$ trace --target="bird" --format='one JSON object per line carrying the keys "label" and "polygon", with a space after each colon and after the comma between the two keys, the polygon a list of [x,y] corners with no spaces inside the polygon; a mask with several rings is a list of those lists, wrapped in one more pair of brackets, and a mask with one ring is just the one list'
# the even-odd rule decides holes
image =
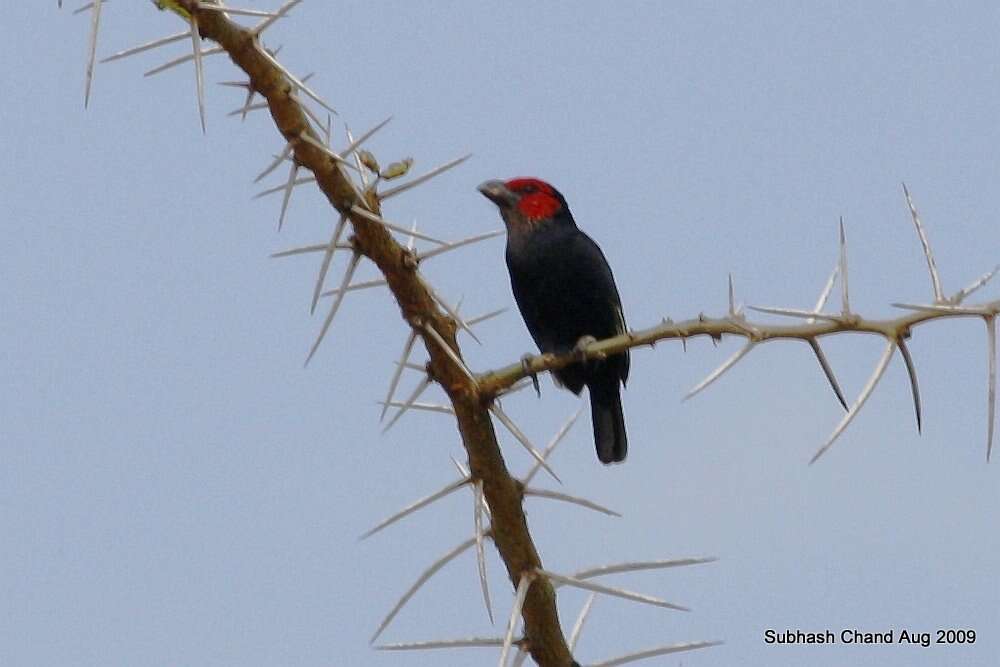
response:
{"label": "bird", "polygon": [[[542,353],[563,353],[580,349],[589,342],[622,334],[627,331],[619,294],[612,271],[601,248],[577,226],[564,196],[550,184],[536,178],[519,177],[508,180],[489,180],[479,185],[477,189],[497,206],[507,229],[505,257],[514,297],[529,332]],[[588,388],[596,452],[603,464],[622,462],[627,455],[627,440],[620,391],[628,379],[630,358],[627,350],[604,358],[576,362],[553,372],[556,382],[579,396],[584,386]]]}

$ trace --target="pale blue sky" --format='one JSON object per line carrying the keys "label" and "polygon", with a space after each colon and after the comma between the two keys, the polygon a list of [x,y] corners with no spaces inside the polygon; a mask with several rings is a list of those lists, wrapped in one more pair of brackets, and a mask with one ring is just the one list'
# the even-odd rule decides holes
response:
{"label": "pale blue sky", "polygon": [[[279,199],[252,201],[252,179],[283,144],[266,117],[226,118],[242,96],[214,83],[240,77],[222,56],[207,61],[208,135],[200,134],[190,67],[145,80],[141,74],[188,45],[97,68],[89,111],[81,108],[88,19],[37,1],[9,4],[1,29],[5,99],[2,129],[6,256],[0,267],[0,664],[7,666],[397,665],[496,664],[493,650],[403,655],[372,652],[367,641],[380,619],[428,563],[472,533],[471,502],[459,494],[365,543],[355,537],[396,508],[452,480],[460,445],[449,418],[415,413],[381,437],[377,409],[406,331],[386,293],[351,294],[310,368],[301,365],[320,323],[307,313],[316,259],[269,260],[270,252],[325,239],[334,216],[315,191],[296,190],[283,232],[275,233]],[[306,74],[356,131],[396,116],[370,146],[384,162],[413,154],[418,171],[470,150],[475,157],[452,173],[387,205],[386,216],[450,239],[495,229],[500,218],[474,187],[486,178],[534,175],[555,183],[610,259],[631,326],[725,311],[727,272],[734,273],[739,299],[758,304],[810,307],[836,258],[836,218],[847,224],[853,305],[867,316],[890,316],[889,302],[928,300],[931,287],[899,186],[906,180],[927,225],[947,291],[954,291],[1000,261],[997,215],[1000,131],[1000,11],[994,3],[717,3],[305,3],[267,37],[293,71]],[[625,513],[620,520],[531,499],[528,515],[546,566],[561,573],[620,560],[716,555],[711,566],[617,577],[611,581],[693,607],[687,615],[599,598],[577,654],[583,663],[662,643],[724,638],[724,646],[647,665],[994,665],[1000,650],[1000,488],[996,463],[985,465],[985,335],[981,322],[965,321],[922,326],[911,341],[924,399],[924,434],[916,435],[905,372],[897,358],[862,414],[818,465],[806,464],[842,415],[805,345],[777,342],[755,352],[707,393],[682,405],[680,397],[740,344],[700,340],[635,351],[625,405],[631,448],[626,466],[600,467],[584,420],[552,460],[570,492],[583,494]],[[483,611],[471,553],[448,566],[412,600],[382,637],[388,642],[500,634]],[[429,263],[425,272],[442,293],[473,314],[512,304],[499,239]],[[786,648],[762,643],[765,628],[972,629],[979,634],[975,646]],[[109,2],[98,50],[103,55],[182,28],[176,19],[141,2]],[[543,443],[578,403],[544,378],[542,400],[526,392],[504,404],[530,436]],[[477,371],[511,362],[533,346],[516,312],[483,326],[483,347],[463,341]],[[876,340],[844,336],[824,344],[849,396],[857,395],[882,347]],[[512,596],[497,558],[489,555],[498,619],[506,616]],[[508,437],[502,442],[512,469],[525,470],[528,457]],[[569,626],[585,596],[567,591],[559,599]]]}

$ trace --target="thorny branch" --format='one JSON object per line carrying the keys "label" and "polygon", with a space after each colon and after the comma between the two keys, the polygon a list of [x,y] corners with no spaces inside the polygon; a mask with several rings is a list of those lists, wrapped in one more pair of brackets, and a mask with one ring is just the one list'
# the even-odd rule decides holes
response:
{"label": "thorny branch", "polygon": [[500,450],[487,406],[477,391],[473,380],[452,360],[461,354],[456,339],[458,324],[452,316],[443,312],[424,280],[419,275],[411,254],[394,239],[387,228],[372,218],[380,217],[380,201],[371,187],[362,194],[344,172],[343,164],[317,145],[322,142],[295,94],[297,87],[262,46],[255,31],[241,26],[219,11],[207,11],[195,0],[177,0],[176,4],[196,18],[201,37],[215,41],[248,76],[252,89],[266,99],[275,123],[286,143],[292,146],[291,156],[295,164],[312,172],[318,186],[333,207],[350,221],[354,234],[351,242],[355,251],[375,263],[400,307],[401,315],[423,341],[430,357],[430,371],[452,402],[473,478],[479,481],[492,515],[492,539],[504,562],[512,582],[516,584],[528,578],[532,583],[523,592],[524,643],[540,666],[568,667],[573,661],[559,622],[553,587],[547,579],[534,575],[542,566],[522,509],[523,489],[509,473]]}
{"label": "thorny branch", "polygon": [[[153,0],[160,9],[169,9],[188,22],[188,30],[114,54],[105,62],[190,38],[192,53],[149,71],[149,75],[184,62],[194,61],[199,117],[205,130],[203,57],[225,51],[250,80],[228,84],[247,89],[246,101],[236,114],[267,107],[286,145],[259,177],[258,181],[286,161],[291,164],[286,185],[266,192],[284,192],[279,228],[293,188],[314,181],[341,216],[328,242],[279,254],[325,253],[319,276],[312,293],[311,310],[325,294],[336,297],[306,361],[314,355],[343,298],[351,290],[387,285],[411,330],[383,407],[400,406],[390,427],[432,381],[438,383],[447,394],[452,406],[434,406],[455,417],[470,464],[462,479],[410,505],[369,531],[366,536],[468,484],[474,490],[475,536],[449,552],[425,571],[383,622],[376,636],[427,578],[474,543],[477,548],[483,592],[489,610],[482,545],[486,537],[495,544],[517,594],[504,637],[388,646],[382,648],[427,648],[466,645],[502,646],[501,666],[514,646],[518,647],[518,665],[528,653],[543,667],[575,665],[571,653],[593,598],[589,601],[567,644],[555,605],[555,585],[568,585],[679,610],[686,608],[652,597],[582,580],[602,573],[695,564],[709,559],[625,563],[567,576],[544,570],[529,532],[522,506],[525,495],[563,500],[609,514],[615,513],[586,499],[526,486],[540,467],[553,474],[545,460],[572,420],[540,454],[496,403],[498,396],[525,386],[521,381],[584,359],[598,358],[665,340],[704,336],[717,340],[726,335],[744,338],[747,344],[694,389],[689,396],[709,385],[761,343],[782,339],[806,341],[847,413],[813,458],[813,462],[829,448],[870,397],[898,348],[906,366],[919,430],[922,421],[916,369],[906,343],[916,326],[944,318],[979,317],[987,326],[988,411],[987,460],[991,454],[996,395],[996,317],[1000,311],[1000,301],[965,307],[961,302],[997,274],[997,268],[946,298],[926,233],[908,189],[903,190],[931,275],[934,300],[929,304],[893,304],[911,312],[894,319],[872,319],[852,312],[849,299],[846,233],[841,219],[839,262],[814,309],[753,308],[761,312],[803,319],[797,326],[750,322],[736,305],[731,275],[729,282],[729,311],[725,317],[663,322],[656,326],[599,341],[569,353],[537,355],[503,368],[476,374],[466,366],[455,336],[461,328],[475,338],[470,324],[419,275],[420,261],[497,235],[488,233],[448,243],[409,229],[410,244],[403,246],[390,233],[408,231],[381,218],[381,201],[416,187],[468,158],[455,159],[403,184],[377,192],[376,185],[408,173],[409,159],[380,170],[373,156],[357,148],[388,119],[354,141],[340,154],[330,150],[330,120],[325,125],[303,100],[303,95],[332,113],[337,113],[305,83],[311,75],[296,78],[260,43],[262,32],[302,0],[288,0],[275,12],[229,8],[220,0]],[[885,349],[865,386],[849,408],[818,341],[821,337],[848,332],[865,333],[885,339]],[[535,468],[522,480],[514,479],[506,468],[491,419],[491,412],[536,458]],[[423,342],[429,356],[425,378],[409,401],[401,404],[391,399],[417,337]],[[89,101],[102,3],[95,0],[77,11],[91,10],[85,101]],[[337,291],[321,292],[332,255],[337,249],[350,250],[352,259]],[[711,646],[718,642],[700,642],[661,647],[615,658],[600,664],[621,664],[646,657]],[[375,263],[385,280],[352,284],[354,269],[363,258]],[[821,312],[837,276],[841,285],[841,311],[835,315]],[[439,245],[437,249],[417,253],[412,246],[417,237]],[[265,19],[249,29],[231,20],[231,15]],[[361,188],[344,172],[347,168],[359,173]],[[220,46],[202,50],[201,39],[214,40]],[[519,618],[524,620],[522,637],[514,638]],[[266,104],[250,105],[255,94],[263,96]],[[296,178],[300,168],[312,171],[312,177]],[[342,241],[347,222],[354,234]],[[370,183],[365,169],[378,175]]]}
{"label": "thorny branch", "polygon": [[[1000,313],[1000,300],[973,306],[894,304],[911,312],[894,319],[870,319],[853,313],[830,315],[787,309],[757,309],[762,311],[818,320],[797,325],[780,325],[749,322],[740,317],[729,316],[718,318],[700,317],[680,322],[666,320],[659,325],[594,342],[582,349],[585,358],[599,358],[633,348],[654,345],[659,341],[705,336],[718,340],[726,335],[740,337],[754,345],[777,340],[801,340],[813,345],[824,336],[850,332],[876,335],[888,341],[887,352],[876,368],[877,372],[831,437],[811,461],[820,457],[854,417],[881,377],[896,347],[900,347],[909,376],[914,399],[918,428],[921,424],[921,410],[915,369],[905,341],[910,337],[915,327],[932,321],[964,317],[976,317],[984,320],[990,332],[994,318]],[[479,374],[477,378],[481,396],[493,396],[530,375],[557,370],[580,360],[581,351],[576,350],[562,354],[543,354],[532,356],[502,368]],[[991,455],[995,385],[995,373],[991,371],[988,378],[989,408],[988,417],[987,460]],[[989,344],[988,349],[988,368],[995,368],[995,345]],[[819,356],[820,365],[831,383],[835,382],[824,357]],[[737,361],[746,355],[738,353],[733,357]],[[834,390],[839,393],[839,387],[834,383]],[[734,362],[724,366],[730,369]]]}

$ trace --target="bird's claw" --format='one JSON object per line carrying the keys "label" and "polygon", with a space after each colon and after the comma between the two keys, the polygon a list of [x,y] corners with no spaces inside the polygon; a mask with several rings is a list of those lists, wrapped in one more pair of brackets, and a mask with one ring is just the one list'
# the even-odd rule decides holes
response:
{"label": "bird's claw", "polygon": [[530,363],[532,358],[532,354],[525,354],[521,359],[522,368],[525,373],[531,380],[537,396],[540,398],[540,387],[537,375],[537,373],[532,372]]}

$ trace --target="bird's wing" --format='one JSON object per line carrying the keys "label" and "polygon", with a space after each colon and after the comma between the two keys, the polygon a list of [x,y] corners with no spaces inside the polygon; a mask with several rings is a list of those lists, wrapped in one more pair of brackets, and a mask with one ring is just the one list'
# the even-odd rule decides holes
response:
{"label": "bird's wing", "polygon": [[[589,335],[602,340],[626,332],[619,294],[609,265],[599,246],[588,236],[574,227],[544,238],[536,238],[534,243],[515,252],[508,246],[507,259],[514,295],[529,331],[542,352],[564,352],[570,350],[582,336]],[[629,364],[628,351],[611,359],[617,375],[623,381],[627,379]]]}
{"label": "bird's wing", "polygon": [[[593,335],[603,338],[624,334],[628,331],[619,294],[612,271],[602,250],[588,235],[580,231],[571,245],[567,260],[574,265],[589,267],[585,275],[579,275],[584,291],[594,296],[587,305],[597,316],[602,326],[598,326],[598,333]],[[627,380],[630,364],[630,355],[628,349],[619,356],[618,374],[624,384]],[[603,318],[599,313],[608,313]]]}

